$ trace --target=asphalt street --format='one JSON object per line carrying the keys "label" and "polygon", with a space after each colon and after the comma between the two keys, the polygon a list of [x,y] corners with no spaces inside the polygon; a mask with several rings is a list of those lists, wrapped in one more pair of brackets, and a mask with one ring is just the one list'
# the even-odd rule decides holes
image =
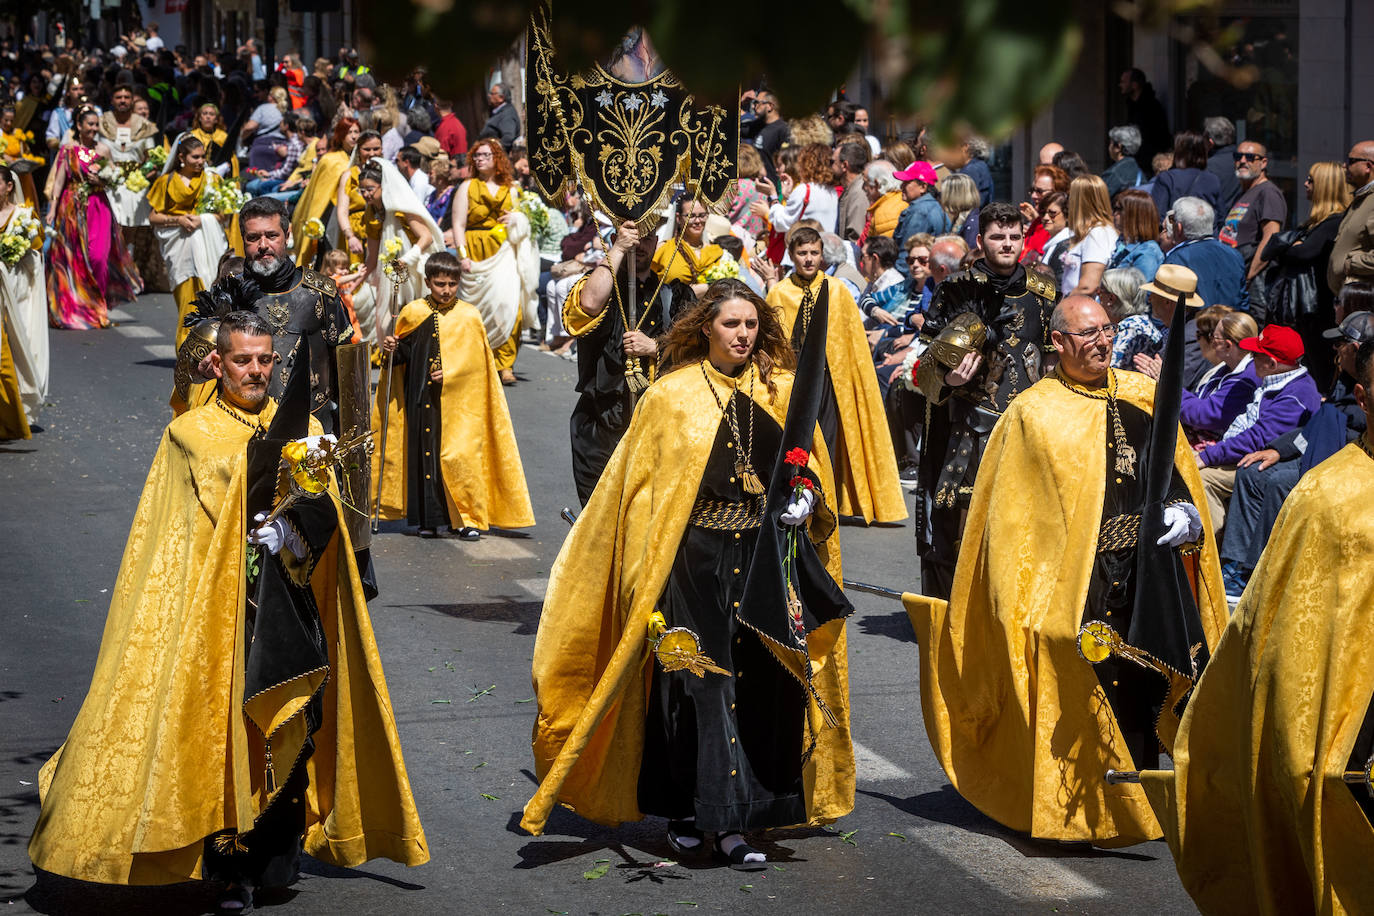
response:
{"label": "asphalt street", "polygon": [[[522,382],[507,393],[538,524],[526,534],[467,542],[417,539],[390,525],[373,545],[382,593],[370,606],[411,779],[431,850],[431,862],[411,870],[382,860],[343,870],[312,861],[288,898],[265,908],[272,913],[528,914],[853,913],[1193,913],[1162,841],[1109,852],[1043,844],[1002,829],[957,796],[931,753],[921,719],[915,642],[902,607],[880,597],[853,595],[858,612],[849,624],[852,718],[859,767],[855,812],[830,828],[773,832],[757,843],[771,856],[768,870],[747,875],[701,862],[674,862],[659,819],[607,829],[560,810],[542,838],[527,836],[516,823],[532,790],[530,661],[549,568],[568,529],[558,512],[576,504],[568,454],[567,418],[575,399],[573,364],[526,346],[515,367]],[[116,311],[117,327],[103,332],[52,331],[52,395],[30,442],[0,443],[0,626],[0,897],[7,913],[156,912],[164,916],[205,912],[209,901],[199,886],[110,890],[36,881],[25,848],[38,813],[37,770],[63,741],[87,689],[130,522],[169,409],[174,308],[168,295],[149,295]],[[910,526],[844,529],[841,534],[847,577],[899,588],[915,585],[914,540]]]}

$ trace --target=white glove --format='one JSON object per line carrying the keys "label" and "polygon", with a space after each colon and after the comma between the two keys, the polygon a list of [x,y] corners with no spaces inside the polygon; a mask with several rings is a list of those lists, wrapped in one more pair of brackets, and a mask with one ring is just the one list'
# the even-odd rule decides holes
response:
{"label": "white glove", "polygon": [[[278,517],[269,524],[260,526],[251,531],[248,538],[249,543],[262,546],[271,554],[278,555],[284,546],[299,560],[305,556],[305,549],[298,535],[284,518]],[[253,522],[258,525],[267,518],[267,512],[259,512],[254,517]]]}
{"label": "white glove", "polygon": [[222,178],[227,177],[230,173],[231,167],[231,163],[227,162],[217,166],[212,166],[207,169],[216,173]]}
{"label": "white glove", "polygon": [[1174,548],[1197,540],[1202,530],[1200,515],[1196,507],[1190,503],[1179,503],[1165,507],[1163,520],[1167,530],[1158,540],[1156,545]]}
{"label": "white glove", "polygon": [[331,434],[313,436],[307,436],[305,440],[309,460],[317,462],[325,459],[325,449],[331,450],[337,443],[337,437]]}
{"label": "white glove", "polygon": [[795,526],[803,524],[813,513],[816,498],[813,490],[807,489],[790,503],[785,511],[781,514],[780,519],[784,524]]}
{"label": "white glove", "polygon": [[423,251],[418,244],[412,244],[408,250],[400,257],[400,261],[407,266],[413,268],[417,266],[423,255]]}

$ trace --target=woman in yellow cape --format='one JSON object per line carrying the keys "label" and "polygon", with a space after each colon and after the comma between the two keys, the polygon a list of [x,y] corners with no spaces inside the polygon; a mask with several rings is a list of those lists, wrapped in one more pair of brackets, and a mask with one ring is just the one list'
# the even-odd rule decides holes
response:
{"label": "woman in yellow cape", "polygon": [[373,461],[374,474],[386,475],[374,484],[382,518],[404,518],[419,527],[421,536],[434,537],[441,522],[468,540],[489,527],[518,528],[535,524],[523,469],[509,412],[479,313],[471,304],[455,299],[461,270],[454,256],[444,252],[431,256],[425,270],[432,293],[403,307],[393,332],[382,342],[385,349],[396,350],[387,401],[382,401],[388,387],[379,384],[372,425],[376,442],[381,443],[381,412],[387,411],[386,466],[379,455]]}
{"label": "woman in yellow cape", "polygon": [[[1203,913],[1326,914],[1367,913],[1374,909],[1374,885],[1368,864],[1374,857],[1373,803],[1369,786],[1371,699],[1374,689],[1374,519],[1369,509],[1374,496],[1374,448],[1369,433],[1306,473],[1284,503],[1262,557],[1184,714],[1174,754],[1174,771],[1143,771],[1140,779],[1161,822],[1183,884]],[[1358,394],[1367,415],[1373,411],[1374,355],[1366,342]]]}
{"label": "woman in yellow cape", "polygon": [[221,178],[207,169],[207,146],[188,132],[178,138],[169,154],[162,175],[148,188],[149,222],[157,235],[173,286],[173,296],[177,307],[176,344],[179,348],[189,332],[183,321],[192,309],[197,294],[205,289],[207,280],[212,282],[218,271],[220,259],[229,248],[223,225],[230,217],[198,212],[198,206],[205,191]]}
{"label": "woman in yellow cape", "polygon": [[[670,818],[669,842],[684,852],[700,851],[708,833],[717,833],[717,850],[733,867],[756,868],[763,856],[743,843],[742,832],[773,826],[830,822],[853,809],[854,785],[843,617],[815,623],[797,656],[762,636],[739,601],[764,518],[755,472],[766,476],[778,456],[792,381],[790,348],[773,315],[743,283],[722,279],[676,325],[663,350],[672,369],[650,387],[555,563],[535,645],[533,679],[539,709],[532,742],[540,787],[525,808],[521,826],[540,835],[557,803],[596,823],[613,825],[652,813]],[[815,483],[808,533],[831,580],[840,581],[840,556],[829,499],[831,476],[819,435],[804,473]],[[699,639],[698,656],[687,647],[677,669],[660,670],[666,647],[659,643],[656,663],[649,639],[670,634],[688,641],[684,629]]]}
{"label": "woman in yellow cape", "polygon": [[725,251],[720,246],[707,243],[704,237],[708,212],[703,203],[689,195],[683,195],[678,204],[675,237],[660,245],[653,256],[652,269],[661,282],[681,281],[690,285],[694,294],[699,296],[705,292],[708,284],[700,279],[702,272],[719,261]]}
{"label": "woman in yellow cape", "polygon": [[[220,111],[215,104],[206,102],[198,107],[193,125],[187,132],[191,136],[201,141],[205,148],[207,162],[214,162],[230,144],[227,130]],[[241,174],[237,156],[230,154],[220,173],[222,177],[237,180]],[[172,150],[169,145],[168,149],[170,158]]]}
{"label": "woman in yellow cape", "polygon": [[336,200],[340,178],[349,167],[351,155],[357,143],[361,128],[354,118],[343,117],[334,127],[329,151],[319,155],[305,187],[292,212],[291,232],[296,264],[304,266],[314,266],[319,236],[313,236],[306,226],[313,220],[319,223],[319,232],[323,234],[325,217]]}
{"label": "woman in yellow cape", "polygon": [[[36,868],[79,880],[122,885],[171,884],[200,878],[207,838],[225,831],[247,832],[281,790],[305,739],[300,712],[320,679],[282,684],[282,690],[259,696],[280,708],[247,708],[245,693],[247,443],[264,434],[277,409],[271,398],[257,415],[219,399],[181,415],[167,427],[149,473],[118,574],[90,689],[64,744],[39,772],[41,811],[28,851]],[[355,866],[380,855],[411,866],[428,861],[428,848],[411,793],[383,672],[339,500],[332,489],[328,497],[339,519],[335,537],[320,551],[309,579],[328,651],[322,721],[306,766],[305,852],[338,866]],[[270,732],[279,782],[274,787],[265,774],[260,714],[280,727]]]}
{"label": "woman in yellow cape", "polygon": [[[1102,527],[1109,437],[1105,391],[1147,413],[1153,411],[1154,380],[1138,373],[1109,370],[1104,388],[1092,393],[1052,375],[1020,394],[992,430],[973,494],[949,602],[910,595],[904,599],[920,645],[923,718],[931,746],[955,789],[978,809],[1005,826],[1040,838],[1120,847],[1160,837],[1160,827],[1138,785],[1108,785],[1106,770],[1135,768],[1126,741],[1100,684],[1097,671],[1078,654],[1078,638]],[[1207,537],[1199,552],[1184,556],[1208,648],[1216,645],[1227,614],[1215,544]],[[1210,531],[1197,463],[1185,438],[1180,432],[1173,464],[1202,518],[1202,529]]]}
{"label": "woman in yellow cape", "polygon": [[833,391],[834,414],[821,420],[829,448],[834,452],[839,514],[860,517],[866,522],[894,523],[908,517],[873,361],[859,311],[848,289],[822,272],[820,234],[805,226],[789,235],[788,247],[797,271],[770,291],[767,299],[790,334],[794,348],[800,348],[807,334],[810,312],[807,304],[815,301],[822,286],[828,287],[829,311],[826,345],[828,375]]}

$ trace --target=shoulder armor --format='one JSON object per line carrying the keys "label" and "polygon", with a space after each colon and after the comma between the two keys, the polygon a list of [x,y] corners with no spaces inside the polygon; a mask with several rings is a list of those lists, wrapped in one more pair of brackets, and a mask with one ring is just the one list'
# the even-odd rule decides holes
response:
{"label": "shoulder armor", "polygon": [[301,284],[330,297],[338,295],[337,284],[330,278],[309,268],[303,268]]}
{"label": "shoulder armor", "polygon": [[1042,298],[1053,302],[1057,300],[1057,291],[1052,281],[1045,278],[1035,271],[1027,269],[1026,274],[1026,286],[1029,291]]}

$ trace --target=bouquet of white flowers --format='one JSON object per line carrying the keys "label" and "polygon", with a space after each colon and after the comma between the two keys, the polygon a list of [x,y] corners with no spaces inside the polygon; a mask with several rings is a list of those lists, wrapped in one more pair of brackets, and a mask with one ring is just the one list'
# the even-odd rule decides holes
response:
{"label": "bouquet of white flowers", "polygon": [[738,278],[740,274],[740,265],[728,251],[722,253],[721,257],[702,271],[699,276],[700,281],[708,283],[727,278]]}
{"label": "bouquet of white flowers", "polygon": [[900,380],[906,391],[919,392],[916,376],[917,369],[919,368],[921,356],[926,348],[919,340],[913,342],[894,377]]}
{"label": "bouquet of white flowers", "polygon": [[542,243],[550,228],[549,209],[540,197],[534,192],[517,189],[517,207],[529,220],[532,235],[538,243]]}
{"label": "bouquet of white flowers", "polygon": [[101,157],[98,161],[98,167],[95,171],[96,177],[100,179],[108,189],[113,189],[124,184],[125,178],[125,171],[118,165]]}
{"label": "bouquet of white flowers", "polygon": [[238,183],[224,180],[214,173],[207,172],[207,181],[197,205],[197,212],[221,215],[234,215],[248,202],[249,196],[239,188]]}
{"label": "bouquet of white flowers", "polygon": [[41,223],[31,215],[24,217],[16,212],[0,239],[0,259],[6,267],[13,268],[31,248],[41,229]]}

